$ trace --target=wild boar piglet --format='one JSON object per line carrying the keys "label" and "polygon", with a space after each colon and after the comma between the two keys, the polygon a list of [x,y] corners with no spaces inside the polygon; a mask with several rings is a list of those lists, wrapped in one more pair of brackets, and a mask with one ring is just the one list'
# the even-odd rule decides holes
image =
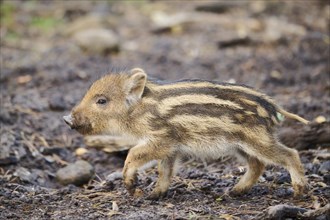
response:
{"label": "wild boar piglet", "polygon": [[70,115],[64,117],[65,122],[72,128],[84,135],[119,135],[127,137],[137,144],[129,150],[123,170],[124,183],[129,193],[134,194],[138,168],[151,160],[158,160],[158,169],[159,177],[155,187],[148,198],[159,198],[167,192],[176,162],[184,156],[192,156],[203,159],[216,159],[230,154],[246,161],[248,168],[244,175],[232,190],[232,194],[240,194],[249,190],[257,181],[259,177],[263,172],[266,164],[273,164],[282,166],[288,170],[291,176],[295,195],[301,195],[306,185],[303,168],[296,150],[288,148],[278,141],[275,134],[276,126],[284,116],[294,119],[306,124],[308,121],[279,107],[270,97],[249,87],[233,84],[199,80],[184,80],[171,83],[162,83],[147,79],[147,74],[141,68],[136,68],[127,72],[107,75],[94,82],[78,105],[74,107]]}

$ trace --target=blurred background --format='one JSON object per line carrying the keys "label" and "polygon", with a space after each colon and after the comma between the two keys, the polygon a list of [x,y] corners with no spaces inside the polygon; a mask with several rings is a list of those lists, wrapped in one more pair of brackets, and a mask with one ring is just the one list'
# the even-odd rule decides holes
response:
{"label": "blurred background", "polygon": [[[187,78],[197,78],[250,85],[272,96],[280,104],[287,109],[317,123],[329,122],[330,108],[329,50],[330,40],[329,31],[330,5],[328,0],[300,1],[160,1],[155,0],[123,1],[110,0],[106,1],[24,1],[8,0],[1,2],[1,25],[0,30],[1,44],[0,59],[1,63],[0,94],[1,99],[0,128],[1,135],[0,172],[3,184],[15,183],[36,185],[48,188],[58,188],[62,187],[55,179],[57,171],[62,167],[79,159],[84,159],[92,164],[98,177],[93,180],[102,180],[112,172],[121,168],[125,156],[107,154],[98,150],[86,148],[81,136],[67,127],[62,119],[82,97],[92,82],[100,76],[109,72],[124,71],[136,67],[142,68],[152,77],[169,81]],[[296,143],[294,135],[298,125],[286,121],[283,128],[287,136],[283,137],[291,147]]]}

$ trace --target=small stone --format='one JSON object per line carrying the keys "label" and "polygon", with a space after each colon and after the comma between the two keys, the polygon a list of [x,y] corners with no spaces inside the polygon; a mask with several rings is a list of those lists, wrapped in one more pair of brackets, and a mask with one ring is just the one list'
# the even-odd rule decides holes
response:
{"label": "small stone", "polygon": [[323,180],[324,178],[324,182],[328,185],[330,185],[330,174],[326,174],[325,176],[324,174]]}
{"label": "small stone", "polygon": [[47,162],[51,163],[55,162],[55,160],[53,156],[45,156],[44,158]]}
{"label": "small stone", "polygon": [[85,148],[78,148],[77,150],[76,148],[75,154],[78,156],[80,156],[87,153],[89,151]]}
{"label": "small stone", "polygon": [[282,79],[283,78],[283,74],[276,70],[273,70],[273,72],[272,70],[270,74],[272,78],[277,79]]}
{"label": "small stone", "polygon": [[314,121],[320,124],[321,123],[326,122],[326,118],[323,116],[319,116],[315,118]]}
{"label": "small stone", "polygon": [[84,50],[88,52],[99,54],[107,54],[111,52],[118,52],[119,48],[119,40],[116,34],[110,30],[101,28],[97,28],[99,29],[91,29],[80,31],[73,35],[73,39],[76,44]]}
{"label": "small stone", "polygon": [[321,174],[328,174],[330,170],[330,161],[326,161],[324,162],[320,165],[319,172]]}
{"label": "small stone", "polygon": [[122,179],[123,177],[122,172],[118,171],[114,172],[110,174],[106,177],[106,181],[108,182],[112,182],[118,179]]}
{"label": "small stone", "polygon": [[15,154],[13,146],[15,145],[15,141],[16,139],[14,135],[10,133],[5,133],[7,132],[0,134],[0,165],[5,165],[14,164],[18,162],[19,158],[16,152],[16,154]]}
{"label": "small stone", "polygon": [[209,191],[212,189],[213,185],[211,183],[207,182],[203,182],[200,188],[202,189],[200,190]]}
{"label": "small stone", "polygon": [[273,181],[274,179],[274,173],[267,170],[266,170],[263,175],[263,177],[264,177],[266,181]]}
{"label": "small stone", "polygon": [[308,164],[305,164],[305,169],[308,173],[312,174],[316,174],[317,173],[319,168],[319,164],[310,163],[306,163]]}
{"label": "small stone", "polygon": [[65,105],[65,101],[63,97],[58,95],[54,96],[52,96],[49,101],[49,108],[54,111],[63,111],[68,107]]}
{"label": "small stone", "polygon": [[107,14],[107,16],[101,16],[93,14],[94,15],[92,15],[92,14],[81,17],[73,22],[68,24],[63,31],[64,34],[68,36],[73,36],[75,33],[92,28],[104,28],[108,27],[110,28],[115,26],[117,21],[116,17],[111,15]]}
{"label": "small stone", "polygon": [[193,16],[190,15],[186,13],[178,13],[170,15],[165,13],[162,11],[156,11],[151,14],[151,19],[154,25],[153,32],[156,33],[172,32],[177,34],[182,32],[183,27],[193,22]]}
{"label": "small stone", "polygon": [[42,146],[41,148],[40,146],[40,152],[44,155],[62,154],[66,153],[67,149],[66,148],[57,146],[47,147]]}
{"label": "small stone", "polygon": [[238,36],[234,36],[226,39],[222,39],[219,41],[218,42],[218,48],[222,49],[231,47],[240,46],[245,46],[252,43],[251,39],[245,36],[243,37]]}
{"label": "small stone", "polygon": [[269,207],[268,209],[267,216],[268,214],[267,219],[283,219],[292,218],[296,219],[299,215],[300,214],[304,213],[308,210],[307,209],[294,206],[292,206],[284,204],[280,204],[278,205]]}
{"label": "small stone", "polygon": [[303,26],[288,22],[288,21],[274,17],[270,16],[264,21],[265,30],[262,35],[262,41],[265,43],[272,43],[279,42],[286,38],[288,36],[303,36],[306,34],[306,30]]}
{"label": "small stone", "polygon": [[281,198],[288,197],[292,196],[294,194],[294,190],[291,188],[280,188],[274,191],[276,192],[274,193],[277,197]]}
{"label": "small stone", "polygon": [[0,123],[3,123],[14,124],[16,120],[16,117],[13,117],[12,112],[11,112],[7,109],[3,107],[0,110]]}
{"label": "small stone", "polygon": [[34,178],[31,172],[27,169],[23,167],[18,167],[14,173],[13,175],[20,178],[22,181],[31,182],[35,179]]}
{"label": "small stone", "polygon": [[57,179],[60,183],[64,185],[73,184],[78,186],[82,185],[90,180],[94,174],[94,168],[88,162],[81,160],[79,160],[75,162],[75,163],[67,165],[67,166],[57,171],[56,175]]}
{"label": "small stone", "polygon": [[280,176],[275,179],[275,183],[278,184],[290,183],[291,181],[290,175],[286,173],[285,174],[281,174]]}
{"label": "small stone", "polygon": [[249,192],[248,195],[266,195],[270,193],[269,188],[267,186],[261,185],[257,185],[253,187],[252,188]]}
{"label": "small stone", "polygon": [[244,3],[242,4],[241,2],[241,4],[237,2],[233,1],[229,1],[227,2],[215,2],[210,4],[210,3],[203,4],[197,5],[198,6],[194,9],[197,11],[206,12],[216,13],[219,14],[224,13],[235,7],[245,5]]}

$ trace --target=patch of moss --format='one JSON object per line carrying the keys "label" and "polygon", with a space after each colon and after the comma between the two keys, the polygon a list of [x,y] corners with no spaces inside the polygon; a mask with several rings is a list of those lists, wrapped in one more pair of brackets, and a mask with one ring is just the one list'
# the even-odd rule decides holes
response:
{"label": "patch of moss", "polygon": [[16,41],[16,40],[20,39],[20,37],[18,33],[12,31],[8,31],[5,36],[5,40],[12,41]]}
{"label": "patch of moss", "polygon": [[60,23],[61,22],[57,19],[50,17],[33,17],[31,21],[31,26],[38,28],[45,31],[49,31],[50,30]]}
{"label": "patch of moss", "polygon": [[0,7],[0,16],[1,26],[5,26],[6,27],[10,26],[13,22],[14,20],[13,15],[15,10],[15,6],[9,2],[5,1],[6,2],[1,2]]}

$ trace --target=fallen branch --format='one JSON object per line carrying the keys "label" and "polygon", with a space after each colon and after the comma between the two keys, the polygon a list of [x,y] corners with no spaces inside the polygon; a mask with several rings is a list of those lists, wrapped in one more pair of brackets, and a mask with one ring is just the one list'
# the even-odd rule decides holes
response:
{"label": "fallen branch", "polygon": [[260,219],[275,220],[288,219],[286,218],[299,219],[327,219],[328,216],[330,216],[330,203],[325,206],[315,210],[310,210],[303,208],[295,206],[292,206],[284,204],[274,206],[270,206],[264,214],[263,212],[260,216],[259,215]]}
{"label": "fallen branch", "polygon": [[303,150],[316,148],[320,146],[330,146],[330,122],[326,122],[320,123],[313,122],[309,124],[300,128],[296,128],[292,127],[282,128],[279,133],[279,138],[284,144],[288,146],[299,150]]}

